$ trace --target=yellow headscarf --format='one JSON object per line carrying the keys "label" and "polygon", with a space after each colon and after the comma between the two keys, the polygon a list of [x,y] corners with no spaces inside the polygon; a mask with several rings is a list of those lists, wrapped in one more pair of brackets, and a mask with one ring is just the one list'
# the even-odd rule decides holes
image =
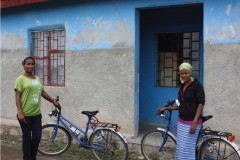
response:
{"label": "yellow headscarf", "polygon": [[[193,67],[188,63],[182,63],[179,67],[179,71],[182,71],[180,70],[185,69],[189,71],[191,75],[191,79],[193,82],[194,78],[192,77]],[[184,82],[180,76],[180,79],[181,83],[185,83]]]}

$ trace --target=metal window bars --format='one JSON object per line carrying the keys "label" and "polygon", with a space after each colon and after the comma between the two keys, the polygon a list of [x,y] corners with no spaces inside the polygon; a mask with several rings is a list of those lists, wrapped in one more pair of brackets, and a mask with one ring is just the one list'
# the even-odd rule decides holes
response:
{"label": "metal window bars", "polygon": [[186,62],[191,63],[194,69],[193,74],[194,78],[199,78],[199,71],[200,69],[199,64],[200,54],[200,49],[199,32],[181,32],[173,33],[175,32],[171,33],[159,33],[157,37],[157,42],[156,73],[156,86],[159,87],[176,87],[180,84],[178,67],[182,62]]}
{"label": "metal window bars", "polygon": [[38,31],[34,32],[33,30],[31,33],[31,53],[35,58],[36,62],[35,69],[36,75],[38,75],[42,81],[44,85],[51,86],[64,86],[65,84],[65,46],[66,36],[65,29],[53,29],[55,30]]}

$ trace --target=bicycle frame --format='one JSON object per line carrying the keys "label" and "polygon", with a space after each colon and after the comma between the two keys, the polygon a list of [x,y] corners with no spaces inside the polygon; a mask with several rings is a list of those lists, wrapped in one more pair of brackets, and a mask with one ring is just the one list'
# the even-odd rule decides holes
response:
{"label": "bicycle frame", "polygon": [[[98,147],[85,144],[85,142],[89,128],[89,126],[91,126],[93,133],[95,134],[97,126],[96,126],[92,123],[90,118],[88,118],[88,122],[87,122],[85,131],[80,128],[77,126],[72,122],[63,116],[59,110],[58,116],[57,114],[57,119],[56,123],[48,123],[51,124],[56,124],[56,130],[55,130],[53,135],[51,139],[52,139],[53,142],[58,132],[58,129],[59,125],[65,128],[71,136],[72,137],[76,139],[83,147],[88,148],[100,150],[104,150],[105,148],[105,146],[101,147]],[[80,139],[78,135],[77,135],[71,130],[69,126],[72,126],[76,128],[76,130],[80,131],[81,133],[79,134],[83,134],[83,139]]]}
{"label": "bicycle frame", "polygon": [[167,141],[168,138],[167,133],[170,134],[171,134],[171,135],[176,141],[176,133],[177,135],[176,129],[176,125],[173,124],[171,120],[172,111],[168,111],[170,112],[170,114],[167,118],[165,115],[160,115],[165,118],[167,122],[166,129],[158,128],[157,129],[157,130],[161,130],[164,131],[164,136],[162,144],[160,146],[159,151],[161,151],[161,150]]}

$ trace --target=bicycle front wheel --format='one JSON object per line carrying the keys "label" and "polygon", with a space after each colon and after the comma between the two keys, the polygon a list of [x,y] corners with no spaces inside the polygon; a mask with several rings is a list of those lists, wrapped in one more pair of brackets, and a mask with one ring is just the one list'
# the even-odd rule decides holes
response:
{"label": "bicycle front wheel", "polygon": [[57,127],[55,124],[49,124],[42,126],[42,135],[38,150],[41,154],[53,156],[62,154],[63,153],[68,149],[71,143],[71,137],[67,130],[64,128],[60,126],[58,126],[58,129],[56,135],[56,136],[53,140],[53,136],[56,130],[56,126]]}
{"label": "bicycle front wheel", "polygon": [[109,129],[99,129],[97,130],[91,134],[90,139],[90,145],[92,148],[92,152],[96,159],[99,160],[113,160],[111,159],[118,160],[127,160],[128,156],[128,147],[127,145],[121,136],[115,132]]}
{"label": "bicycle front wheel", "polygon": [[235,148],[227,141],[223,139],[217,138],[209,138],[205,142],[204,141],[200,147],[199,152],[199,158],[202,160],[208,160],[212,159],[221,160],[240,160],[240,158]]}
{"label": "bicycle front wheel", "polygon": [[[160,130],[154,130],[156,131],[152,131],[144,135],[141,141],[141,150],[144,157],[148,160],[163,160],[167,159],[172,160],[175,158],[176,146],[176,141],[171,135],[167,133],[165,137],[165,132]],[[164,140],[166,141],[163,147],[161,148],[159,147],[163,144]]]}

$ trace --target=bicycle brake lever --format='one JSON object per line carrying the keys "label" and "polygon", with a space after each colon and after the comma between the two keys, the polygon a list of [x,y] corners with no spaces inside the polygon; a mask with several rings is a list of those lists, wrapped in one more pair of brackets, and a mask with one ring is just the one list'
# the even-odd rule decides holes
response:
{"label": "bicycle brake lever", "polygon": [[50,117],[54,115],[53,111],[51,112],[48,113],[48,114]]}
{"label": "bicycle brake lever", "polygon": [[165,115],[164,114],[160,114],[161,117],[165,117]]}
{"label": "bicycle brake lever", "polygon": [[57,111],[55,110],[53,110],[49,113],[47,114],[50,116],[57,116]]}

